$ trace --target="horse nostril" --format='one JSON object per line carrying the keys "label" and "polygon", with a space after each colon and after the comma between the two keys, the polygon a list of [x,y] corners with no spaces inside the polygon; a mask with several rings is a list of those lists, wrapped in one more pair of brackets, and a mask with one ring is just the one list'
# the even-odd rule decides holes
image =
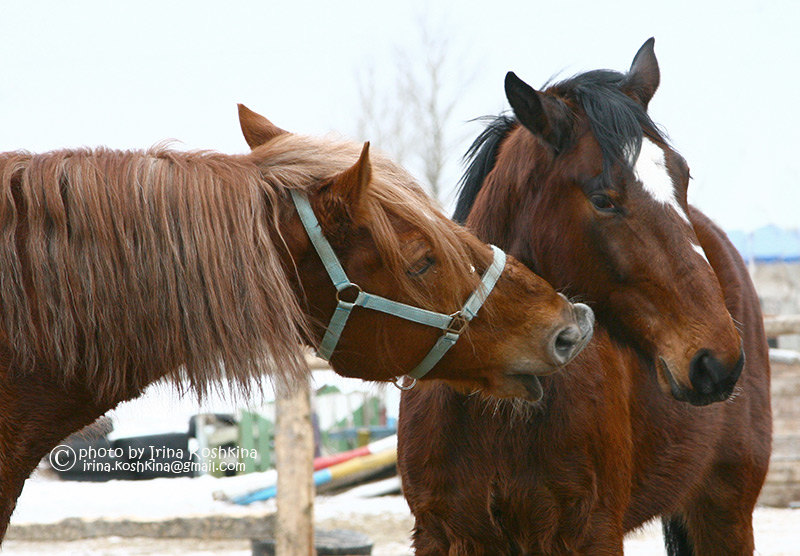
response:
{"label": "horse nostril", "polygon": [[715,359],[711,357],[709,353],[703,352],[695,355],[690,364],[690,380],[694,389],[701,394],[711,394],[715,389],[717,384],[720,380],[719,371],[714,363]]}
{"label": "horse nostril", "polygon": [[583,336],[578,326],[573,325],[569,325],[558,332],[553,343],[553,357],[556,362],[560,364],[565,364],[572,358],[576,351],[576,349]]}
{"label": "horse nostril", "polygon": [[575,326],[569,326],[558,334],[556,338],[555,345],[556,350],[560,352],[570,352],[580,339],[581,335],[580,330]]}
{"label": "horse nostril", "polygon": [[732,390],[741,372],[744,359],[742,354],[732,367],[728,366],[707,350],[700,350],[695,355],[690,364],[690,381],[694,390],[701,394],[707,395],[714,394],[723,394],[727,397]]}

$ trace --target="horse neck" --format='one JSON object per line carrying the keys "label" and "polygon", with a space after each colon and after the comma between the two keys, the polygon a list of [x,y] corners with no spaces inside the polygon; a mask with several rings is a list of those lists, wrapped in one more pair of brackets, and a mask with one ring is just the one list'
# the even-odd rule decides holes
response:
{"label": "horse neck", "polygon": [[519,235],[515,228],[519,206],[521,200],[516,192],[517,188],[510,186],[512,177],[507,170],[498,167],[488,174],[469,214],[465,223],[467,227],[483,241],[495,245],[515,255],[512,251],[512,244]]}
{"label": "horse neck", "polygon": [[537,222],[532,218],[523,217],[529,212],[527,206],[531,200],[519,194],[520,188],[515,185],[517,178],[516,171],[497,167],[486,177],[482,190],[485,197],[475,204],[465,224],[481,241],[498,246],[548,281],[548,277],[542,274],[538,258],[530,239],[537,231]]}
{"label": "horse neck", "polygon": [[324,329],[316,324],[327,322],[335,307],[336,293],[331,280],[315,251],[299,218],[296,207],[287,190],[278,196],[277,218],[271,231],[279,259],[288,283],[309,326],[301,328],[300,332],[303,342],[309,345],[317,345],[322,338]]}

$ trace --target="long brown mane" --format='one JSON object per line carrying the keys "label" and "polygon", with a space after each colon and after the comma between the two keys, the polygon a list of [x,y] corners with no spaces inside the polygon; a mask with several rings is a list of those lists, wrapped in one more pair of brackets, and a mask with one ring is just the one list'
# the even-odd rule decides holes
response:
{"label": "long brown mane", "polygon": [[[97,398],[116,398],[120,393],[135,391],[168,373],[177,380],[179,367],[184,369],[192,387],[201,395],[209,384],[227,378],[246,388],[253,378],[279,370],[279,379],[289,379],[306,370],[300,341],[308,324],[280,262],[279,207],[285,187],[310,189],[352,164],[358,155],[357,145],[290,135],[242,157],[209,152],[181,152],[158,146],[148,151],[64,150],[41,154],[16,152],[0,154],[0,305],[3,332],[11,348],[11,358],[22,370],[44,365],[61,370],[66,380],[79,378],[95,385]],[[368,226],[387,265],[398,270],[403,267],[398,238],[389,221],[392,213],[421,226],[441,262],[441,270],[464,282],[467,246],[481,245],[430,208],[430,202],[406,174],[386,160],[376,156]],[[408,280],[400,278],[407,291],[422,295]]]}

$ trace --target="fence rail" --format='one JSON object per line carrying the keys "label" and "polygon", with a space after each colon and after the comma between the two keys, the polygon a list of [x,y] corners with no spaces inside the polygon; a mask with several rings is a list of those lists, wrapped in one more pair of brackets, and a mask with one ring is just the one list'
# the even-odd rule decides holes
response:
{"label": "fence rail", "polygon": [[775,315],[773,316],[765,316],[764,321],[766,337],[775,337],[783,335],[800,334],[800,315]]}

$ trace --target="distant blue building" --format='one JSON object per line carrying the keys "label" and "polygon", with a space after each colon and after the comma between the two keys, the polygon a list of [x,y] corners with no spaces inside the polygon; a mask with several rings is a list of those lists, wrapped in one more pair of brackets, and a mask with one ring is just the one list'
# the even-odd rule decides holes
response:
{"label": "distant blue building", "polygon": [[[800,230],[796,229],[791,230],[783,229],[773,225],[769,225],[751,232],[729,231],[728,235],[747,263],[765,315],[782,315],[800,314]],[[785,335],[777,338],[770,338],[770,346],[800,351],[800,335]]]}
{"label": "distant blue building", "polygon": [[786,230],[773,225],[769,225],[748,233],[736,230],[726,232],[742,256],[746,263],[754,262],[759,263],[766,263],[787,262],[796,263],[800,262],[800,229]]}

